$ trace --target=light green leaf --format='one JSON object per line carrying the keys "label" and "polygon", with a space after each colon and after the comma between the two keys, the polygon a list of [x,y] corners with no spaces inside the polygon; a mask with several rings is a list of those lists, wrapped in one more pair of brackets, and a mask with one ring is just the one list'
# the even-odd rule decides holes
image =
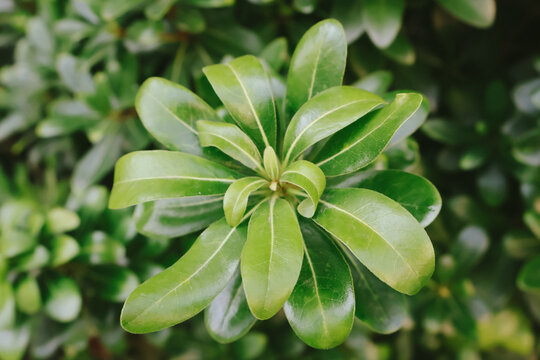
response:
{"label": "light green leaf", "polygon": [[214,122],[201,120],[197,122],[197,126],[199,133],[199,138],[201,146],[205,147],[209,146],[213,146],[219,149],[232,158],[238,161],[247,167],[264,175],[264,170],[262,167],[262,161],[260,153],[253,141],[239,128],[233,124],[222,122]]}
{"label": "light green leaf", "polygon": [[79,314],[82,304],[82,299],[80,291],[75,281],[67,277],[59,277],[47,280],[46,288],[48,292],[45,301],[45,311],[48,316],[57,321],[62,322],[68,322],[74,320]]}
{"label": "light green leaf", "polygon": [[259,177],[246,177],[234,182],[227,190],[223,202],[223,207],[227,223],[232,226],[236,226],[239,225],[246,210],[248,203],[249,196],[255,191],[268,184],[268,181]]}
{"label": "light green leaf", "polygon": [[328,189],[320,202],[319,207],[313,219],[326,230],[345,244],[360,261],[374,274],[380,279],[398,291],[411,295],[417,293],[426,283],[432,275],[434,268],[434,251],[428,235],[412,215],[397,203],[382,194],[366,189],[350,189]]}
{"label": "light green leaf", "polygon": [[363,17],[366,30],[370,38],[375,45],[380,48],[387,48],[393,41],[397,35],[401,26],[405,3],[404,0],[364,0],[363,5]]}
{"label": "light green leaf", "polygon": [[281,181],[287,183],[291,184],[300,188],[307,194],[308,198],[300,202],[297,208],[298,212],[303,216],[308,218],[312,217],[315,212],[320,197],[325,189],[326,183],[326,179],[323,172],[318,167],[312,163],[304,160],[301,160],[288,166],[281,176]]}
{"label": "light green leaf", "polygon": [[243,288],[242,279],[238,269],[234,276],[230,281],[226,288],[216,297],[205,311],[205,325],[210,335],[217,341],[224,343],[229,343],[237,340],[246,334],[256,321],[249,309]]}
{"label": "light green leaf", "polygon": [[227,64],[219,64],[208,66],[203,69],[214,90],[238,125],[252,138],[261,150],[268,146],[275,146],[277,133],[277,111],[269,78],[260,60],[253,56],[247,55],[235,59]]}
{"label": "light green leaf", "polygon": [[197,7],[206,8],[214,8],[225,7],[233,5],[235,2],[235,0],[185,0],[185,2],[189,4]]}
{"label": "light green leaf", "polygon": [[251,217],[249,224],[247,241],[242,253],[241,266],[241,272],[244,283],[244,288],[249,306],[254,316],[259,319],[268,319],[279,311],[291,293],[297,281],[301,268],[303,252],[302,245],[302,236],[295,213],[290,204],[284,199],[274,197],[257,208]]}
{"label": "light green leaf", "polygon": [[[304,240],[304,258],[300,275],[296,285],[284,308],[288,320],[298,337],[311,346],[320,349],[327,349],[338,345],[346,339],[353,325],[355,300],[351,275],[349,268],[342,255],[333,243],[333,241],[314,225],[304,220],[300,223]],[[364,301],[360,297],[358,301]]]}
{"label": "light green leaf", "polygon": [[391,288],[371,273],[367,268],[362,265],[358,259],[345,249],[350,266],[354,281],[354,288],[356,300],[355,316],[376,332],[386,334],[393,333],[403,326],[407,316],[406,302],[405,296]]}
{"label": "light green leaf", "polygon": [[0,358],[3,360],[18,360],[23,359],[26,350],[30,339],[31,333],[31,329],[29,325],[25,324],[26,325],[19,325],[13,328],[8,329],[4,330],[0,330]]}
{"label": "light green leaf", "polygon": [[115,169],[114,183],[109,203],[110,207],[114,209],[125,207],[148,201],[169,198],[206,195],[222,195],[238,175],[226,167],[213,162],[190,154],[157,150],[155,151],[143,151],[133,152],[124,156],[118,160]]}
{"label": "light green leaf", "polygon": [[281,172],[280,164],[274,149],[271,147],[267,147],[264,151],[263,158],[265,170],[267,175],[273,180],[278,180]]}
{"label": "light green leaf", "polygon": [[38,283],[35,277],[31,275],[28,275],[19,282],[16,287],[15,292],[16,303],[19,310],[25,313],[30,315],[34,314],[40,310],[42,306],[42,302],[41,295]]}
{"label": "light green leaf", "polygon": [[15,299],[12,284],[4,279],[0,279],[0,329],[10,328],[13,326],[15,319]]}
{"label": "light green leaf", "polygon": [[47,224],[48,228],[53,234],[57,234],[65,232],[70,231],[78,227],[80,223],[80,219],[76,213],[70,210],[60,207],[55,207],[48,211],[47,216]]}
{"label": "light green leaf", "polygon": [[51,266],[58,266],[66,263],[73,258],[79,253],[80,249],[78,242],[73,237],[66,235],[55,236],[51,241],[50,250],[51,255],[50,260]]}
{"label": "light green leaf", "polygon": [[121,316],[121,325],[128,331],[134,333],[145,333],[160,330],[174,325],[190,318],[205,308],[225,287],[237,268],[241,253],[246,237],[245,227],[231,227],[226,223],[225,219],[221,219],[206,229],[195,242],[186,254],[170,267],[146,281],[132,292],[124,305]]}
{"label": "light green leaf", "polygon": [[24,254],[16,258],[11,267],[20,271],[29,271],[41,268],[45,266],[49,262],[50,258],[50,254],[46,247],[40,244],[39,244],[30,252]]}
{"label": "light green leaf", "polygon": [[352,85],[353,86],[380,95],[384,94],[390,86],[393,80],[393,76],[392,72],[384,70],[378,70],[366,75]]}
{"label": "light green leaf", "polygon": [[68,89],[75,93],[94,93],[94,86],[93,79],[86,63],[70,54],[65,53],[58,56],[56,67],[57,73],[61,80]]}
{"label": "light green leaf", "polygon": [[314,25],[303,35],[294,52],[292,57],[287,80],[287,92],[286,99],[288,111],[291,116],[307,101],[325,89],[341,85],[345,69],[347,46],[345,34],[343,28],[337,20],[324,20]]}
{"label": "light green leaf", "polygon": [[449,12],[464,22],[473,26],[484,28],[491,26],[495,20],[496,6],[495,0],[437,0],[439,4]]}
{"label": "light green leaf", "polygon": [[282,37],[274,40],[267,45],[260,54],[260,58],[264,60],[274,71],[279,72],[284,65],[287,61],[289,57],[287,47],[287,39]]}
{"label": "light green leaf", "polygon": [[339,188],[365,188],[379,192],[397,202],[411,213],[420,224],[424,227],[428,226],[439,214],[442,204],[441,196],[433,184],[423,177],[413,174],[396,170],[380,170],[382,171],[361,172],[345,178],[338,183],[332,183],[332,187]]}
{"label": "light green leaf", "polygon": [[284,139],[284,153],[286,153],[284,163],[288,164],[289,161],[293,161],[309,147],[319,141],[333,134],[354,122],[378,106],[384,103],[383,99],[376,95],[363,90],[352,87],[336,86],[317,95],[303,105],[293,117],[287,129]]}
{"label": "light green leaf", "polygon": [[218,195],[214,196],[200,196],[172,199],[167,199],[138,204],[134,213],[134,218],[137,231],[148,237],[163,238],[170,238],[183,236],[203,229],[224,216],[223,209],[223,195]]}
{"label": "light green leaf", "polygon": [[523,291],[540,295],[540,256],[537,255],[526,263],[521,270],[518,276],[517,281],[518,287]]}
{"label": "light green leaf", "polygon": [[148,131],[161,143],[170,149],[191,153],[197,155],[202,155],[196,127],[196,120],[220,121],[219,117],[209,105],[188,89],[165,79],[153,77],[146,80],[139,90],[136,100],[136,108],[142,122]]}
{"label": "light green leaf", "polygon": [[353,172],[369,164],[381,153],[401,126],[415,113],[422,103],[422,95],[414,93],[398,94],[392,103],[360,120],[339,132],[325,145],[316,158],[315,162],[327,176],[337,176]]}
{"label": "light green leaf", "polygon": [[99,290],[97,295],[101,298],[113,302],[122,302],[126,300],[131,292],[139,285],[139,280],[134,272],[122,266],[110,264],[108,265],[95,266],[91,268],[86,276],[89,285]]}

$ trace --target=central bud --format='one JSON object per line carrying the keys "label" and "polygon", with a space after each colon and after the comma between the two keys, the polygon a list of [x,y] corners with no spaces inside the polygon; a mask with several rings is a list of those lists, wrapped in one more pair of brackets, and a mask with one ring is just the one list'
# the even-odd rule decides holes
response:
{"label": "central bud", "polygon": [[269,188],[273,191],[277,191],[279,187],[279,182],[276,180],[272,180],[269,186]]}
{"label": "central bud", "polygon": [[279,186],[279,179],[281,171],[281,166],[274,149],[270,145],[265,149],[263,157],[264,167],[268,180],[271,181],[270,187],[274,192]]}

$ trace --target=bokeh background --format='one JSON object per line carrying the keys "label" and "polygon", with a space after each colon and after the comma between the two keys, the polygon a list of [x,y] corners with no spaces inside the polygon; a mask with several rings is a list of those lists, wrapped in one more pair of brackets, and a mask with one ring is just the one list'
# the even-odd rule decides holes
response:
{"label": "bokeh background", "polygon": [[[30,1],[0,0],[0,359],[464,359],[538,359],[540,355],[540,3],[536,0],[151,0],[52,0]],[[256,324],[250,333],[233,344],[218,344],[206,333],[202,314],[178,326],[148,335],[129,335],[119,327],[121,304],[136,285],[175,262],[190,246],[197,234],[182,235],[178,214],[161,214],[171,218],[168,228],[160,227],[140,209],[116,211],[106,209],[114,164],[121,155],[132,150],[158,148],[139,121],[133,105],[139,85],[150,76],[162,76],[192,89],[213,106],[221,105],[200,69],[245,54],[259,55],[285,75],[292,50],[303,33],[317,21],[333,17],[343,22],[349,44],[345,82],[380,94],[397,89],[410,89],[424,93],[430,101],[429,116],[417,133],[386,150],[375,166],[418,173],[430,179],[441,192],[444,210],[428,230],[437,252],[437,268],[432,281],[417,295],[406,298],[408,311],[399,318],[401,329],[393,334],[376,334],[358,320],[347,342],[335,349],[320,352],[306,346],[293,334],[283,314]]]}

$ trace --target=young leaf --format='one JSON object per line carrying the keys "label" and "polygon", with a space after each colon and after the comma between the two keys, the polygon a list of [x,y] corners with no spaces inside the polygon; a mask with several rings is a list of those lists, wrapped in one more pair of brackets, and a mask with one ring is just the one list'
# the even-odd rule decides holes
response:
{"label": "young leaf", "polygon": [[279,72],[289,58],[287,47],[287,39],[282,37],[274,40],[267,45],[260,54],[260,58],[264,60],[274,71]]}
{"label": "young leaf", "polygon": [[136,100],[136,108],[143,124],[153,137],[170,149],[201,155],[202,151],[200,147],[195,124],[197,120],[220,121],[219,117],[209,105],[187,88],[162,78],[148,78],[139,89]]}
{"label": "young leaf", "polygon": [[303,216],[308,218],[312,217],[315,212],[319,199],[325,189],[326,183],[326,179],[323,172],[315,165],[305,160],[301,160],[290,165],[283,173],[281,177],[281,181],[287,183],[300,187],[306,193],[308,197],[299,204],[297,208],[298,212]]}
{"label": "young leaf", "polygon": [[264,170],[262,167],[262,160],[258,149],[251,139],[239,128],[233,124],[222,122],[214,122],[201,120],[197,122],[197,126],[199,133],[199,138],[201,146],[205,147],[209,146],[213,146],[219,149],[232,158],[238,161],[247,167],[264,175]]}
{"label": "young leaf", "polygon": [[360,261],[347,250],[345,250],[350,266],[354,281],[354,288],[356,300],[355,316],[376,332],[387,334],[397,331],[403,324],[407,316],[406,304],[404,295],[396,291],[377,278],[366,268],[362,265]]}
{"label": "young leaf", "polygon": [[143,151],[133,152],[124,156],[118,160],[115,169],[114,183],[109,203],[110,208],[117,209],[148,201],[169,198],[192,196],[224,194],[230,184],[234,182],[238,175],[226,167],[196,156],[184,153],[157,150],[155,151]]}
{"label": "young leaf", "polygon": [[380,170],[382,171],[361,172],[343,179],[338,183],[332,183],[332,187],[339,188],[365,188],[379,192],[397,202],[411,213],[420,224],[424,227],[428,226],[438,215],[442,205],[442,201],[439,193],[433,184],[423,177],[413,174],[396,170]]}
{"label": "young leaf", "polygon": [[400,292],[411,295],[417,293],[426,283],[432,275],[434,268],[434,251],[428,235],[412,215],[397,203],[382,194],[366,189],[347,189],[331,189],[326,191],[313,218],[316,222],[335,237],[344,243],[361,262],[374,274],[381,280]]}
{"label": "young leaf", "polygon": [[246,210],[248,204],[248,200],[251,193],[259,189],[266,184],[268,184],[268,181],[259,177],[246,177],[236,181],[227,189],[223,202],[223,207],[227,223],[232,226],[237,226],[240,222]]}
{"label": "young leaf", "polygon": [[216,297],[205,311],[205,325],[210,335],[216,340],[222,343],[229,343],[235,341],[245,335],[254,324],[256,320],[250,312],[245,295],[239,269],[238,269],[226,288]]}
{"label": "young leaf", "polygon": [[365,0],[363,4],[363,17],[366,30],[370,38],[377,47],[382,48],[387,48],[393,41],[397,35],[401,26],[405,3],[404,0]]}
{"label": "young leaf", "polygon": [[271,147],[267,147],[264,152],[263,157],[264,165],[266,173],[270,178],[270,179],[275,180],[279,179],[280,173],[280,164],[274,149]]}
{"label": "young leaf", "polygon": [[248,228],[248,237],[242,253],[241,266],[241,272],[244,283],[244,288],[249,306],[254,316],[259,319],[268,319],[279,311],[291,293],[297,281],[302,262],[302,236],[295,213],[291,206],[286,200],[275,197],[259,206],[251,217]]}
{"label": "young leaf", "polygon": [[289,114],[294,114],[306,102],[323,90],[336,86],[341,85],[345,69],[347,46],[345,33],[340,23],[335,20],[324,20],[314,25],[303,35],[294,52],[292,57],[287,80],[287,88],[286,101]]}
{"label": "young leaf", "polygon": [[132,333],[145,333],[160,330],[188,319],[201,311],[221,292],[233,275],[238,263],[246,237],[245,227],[229,227],[224,218],[213,224],[201,234],[186,254],[172,266],[141,284],[130,294],[123,307],[121,317],[122,327]]}
{"label": "young leaf", "polygon": [[314,225],[302,220],[301,226],[304,243],[304,258],[300,275],[296,285],[284,308],[288,320],[298,337],[311,346],[320,349],[327,349],[338,345],[346,339],[353,325],[355,301],[351,273],[345,260],[340,252],[326,235]]}
{"label": "young leaf", "polygon": [[455,16],[466,23],[477,27],[484,28],[489,27],[495,21],[496,5],[495,0],[437,0],[440,5]]}
{"label": "young leaf", "polygon": [[217,195],[215,196],[199,196],[182,198],[158,200],[153,202],[148,202],[137,205],[134,215],[135,224],[137,231],[146,236],[158,238],[170,238],[183,236],[203,229],[224,216],[223,209],[223,195]]}
{"label": "young leaf", "polygon": [[269,78],[260,61],[255,56],[247,55],[236,59],[227,64],[218,64],[205,67],[203,70],[215,91],[233,118],[238,124],[255,142],[261,150],[268,146],[276,146],[277,124],[277,111]]}
{"label": "young leaf", "polygon": [[384,100],[378,96],[358,88],[342,86],[336,86],[317,95],[307,102],[296,112],[289,125],[285,134],[283,150],[286,155],[284,162],[286,165],[290,161],[294,161],[299,155],[309,147],[319,141],[333,134],[354,122],[378,106],[384,103]]}
{"label": "young leaf", "polygon": [[398,94],[391,104],[375,112],[337,133],[323,148],[315,160],[316,163],[327,176],[336,176],[353,172],[369,164],[381,153],[401,126],[415,113],[422,103],[422,96],[415,93]]}

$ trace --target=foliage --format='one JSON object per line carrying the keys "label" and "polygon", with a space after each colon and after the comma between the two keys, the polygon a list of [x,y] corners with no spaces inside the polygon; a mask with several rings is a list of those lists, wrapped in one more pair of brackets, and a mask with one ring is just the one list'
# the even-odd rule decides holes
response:
{"label": "foliage", "polygon": [[[540,183],[539,164],[540,64],[536,42],[538,7],[535,1],[453,0],[336,0],[329,2],[313,0],[115,0],[3,1],[0,15],[0,359],[51,358],[340,359],[478,359],[511,359],[539,357],[540,295]],[[387,239],[404,238],[405,229],[418,234],[410,244],[434,246],[435,270],[430,280],[421,280],[408,271],[393,271],[392,255],[363,252],[356,233],[366,232],[334,206],[370,221]],[[180,281],[174,271],[191,269],[218,249],[216,259],[175,293],[174,310],[141,322],[143,328],[131,328],[130,316],[148,303],[137,298],[140,289],[160,278],[149,297]],[[129,184],[114,182],[113,166],[120,159],[114,176],[182,175],[227,179],[226,183],[189,181]],[[355,103],[300,134],[307,122],[331,108],[359,98],[371,100],[371,105]],[[131,335],[120,327],[120,319],[127,330],[139,332],[186,322],[146,335]],[[217,233],[236,228],[222,248]],[[270,209],[280,232],[268,235]],[[259,270],[260,262],[271,258],[278,266]],[[118,206],[138,204],[133,209],[108,210],[107,203]],[[430,258],[405,247],[414,261]],[[277,258],[265,245],[275,237]],[[260,293],[270,287],[272,297]]]}

